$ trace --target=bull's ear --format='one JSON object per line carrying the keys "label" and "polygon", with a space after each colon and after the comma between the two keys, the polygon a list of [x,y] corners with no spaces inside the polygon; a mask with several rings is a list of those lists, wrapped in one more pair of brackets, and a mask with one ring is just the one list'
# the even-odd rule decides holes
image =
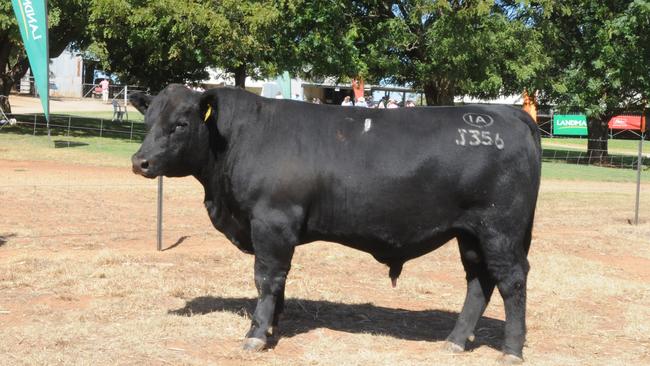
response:
{"label": "bull's ear", "polygon": [[153,98],[152,96],[142,92],[137,92],[139,93],[134,93],[129,95],[129,100],[132,105],[141,113],[145,115],[148,108]]}
{"label": "bull's ear", "polygon": [[207,123],[211,122],[216,121],[217,101],[217,93],[218,89],[211,89],[206,91],[201,95],[199,105],[199,112],[202,120]]}

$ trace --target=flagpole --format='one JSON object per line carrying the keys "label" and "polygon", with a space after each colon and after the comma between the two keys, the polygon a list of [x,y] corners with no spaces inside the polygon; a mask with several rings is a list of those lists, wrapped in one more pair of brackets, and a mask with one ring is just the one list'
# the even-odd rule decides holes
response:
{"label": "flagpole", "polygon": [[51,141],[51,136],[49,120],[50,110],[50,100],[49,95],[50,91],[49,84],[50,86],[49,77],[49,67],[50,61],[49,54],[50,56],[49,43],[49,23],[48,1],[44,1],[45,22],[46,52],[46,76],[47,80],[46,91],[47,95],[46,102],[47,113],[46,114],[46,125],[48,133],[48,137]]}

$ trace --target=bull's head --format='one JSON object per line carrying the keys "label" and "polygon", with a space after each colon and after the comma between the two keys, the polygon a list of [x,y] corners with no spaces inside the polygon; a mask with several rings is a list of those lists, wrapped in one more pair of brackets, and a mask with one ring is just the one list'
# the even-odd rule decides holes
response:
{"label": "bull's head", "polygon": [[134,172],[148,178],[154,178],[161,175],[173,177],[178,177],[198,174],[203,166],[207,163],[210,147],[210,130],[209,123],[205,123],[207,110],[213,108],[208,102],[210,98],[210,92],[200,93],[192,91],[181,85],[173,84],[168,86],[155,97],[142,93],[132,94],[129,98],[132,105],[145,115],[145,122],[148,128],[148,132],[140,148],[132,157],[132,168]]}

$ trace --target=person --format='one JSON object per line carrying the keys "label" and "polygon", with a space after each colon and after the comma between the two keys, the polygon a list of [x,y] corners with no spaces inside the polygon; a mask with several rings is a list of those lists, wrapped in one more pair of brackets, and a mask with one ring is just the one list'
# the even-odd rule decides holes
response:
{"label": "person", "polygon": [[393,99],[389,99],[386,108],[389,109],[394,109],[399,107],[395,100]]}
{"label": "person", "polygon": [[362,96],[360,97],[358,97],[357,101],[355,105],[355,106],[360,107],[367,108],[367,104],[364,97]]}
{"label": "person", "polygon": [[313,103],[316,104],[322,104],[321,100],[319,99],[321,98],[314,97],[312,100]]}
{"label": "person", "polygon": [[293,100],[300,101],[302,100],[299,94],[297,93],[295,93]]}
{"label": "person", "polygon": [[343,106],[352,106],[354,105],[352,101],[351,100],[350,96],[345,96],[343,102],[340,104]]}
{"label": "person", "polygon": [[275,96],[275,99],[284,99],[283,95],[281,91],[278,91]]}
{"label": "person", "polygon": [[109,82],[107,78],[104,78],[99,84],[101,88],[102,92],[102,100],[104,103],[108,103],[109,91]]}
{"label": "person", "polygon": [[411,100],[407,100],[405,106],[406,107],[414,107],[416,106],[414,102]]}
{"label": "person", "polygon": [[387,100],[388,98],[385,96],[378,101],[376,108],[380,109],[384,109],[386,108]]}

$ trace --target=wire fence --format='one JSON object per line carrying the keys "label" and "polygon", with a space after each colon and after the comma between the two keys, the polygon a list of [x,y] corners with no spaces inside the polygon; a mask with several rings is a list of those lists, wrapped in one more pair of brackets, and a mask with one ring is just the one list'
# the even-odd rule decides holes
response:
{"label": "wire fence", "polygon": [[[73,137],[97,137],[126,139],[130,141],[141,142],[146,134],[146,128],[143,122],[132,120],[120,120],[116,118],[98,118],[57,114],[50,114],[49,132],[55,135]],[[6,114],[6,116],[15,120],[15,126],[9,131],[5,131],[12,133],[37,135],[48,134],[48,124],[43,114]],[[3,124],[0,129],[4,129],[7,124]]]}
{"label": "wire fence", "polygon": [[[26,177],[26,181],[17,182],[17,177],[3,177],[0,181],[0,196],[3,202],[0,227],[0,246],[5,237],[25,248],[55,250],[60,243],[85,249],[99,248],[113,241],[128,243],[133,242],[145,242],[150,249],[156,245],[156,202],[157,188],[154,182],[133,175],[124,169],[109,169],[109,174],[101,173],[108,168],[88,170],[67,165],[62,171],[51,171],[46,163],[20,164],[14,175]],[[164,199],[170,208],[164,212],[165,226],[165,242],[168,247],[184,236],[211,238],[220,235],[211,228],[201,201],[200,187],[189,179],[166,180]],[[93,180],[95,174],[101,174],[102,183],[86,183]]]}
{"label": "wire fence", "polygon": [[[10,237],[36,247],[63,240],[80,246],[97,245],[106,240],[133,240],[150,242],[153,247],[156,236],[156,202],[158,189],[155,183],[129,173],[130,162],[125,161],[123,168],[91,171],[74,169],[52,172],[52,165],[36,163],[23,168],[21,163],[14,163],[0,179],[0,197],[3,201],[0,228],[0,245]],[[543,162],[611,167],[628,171],[631,178],[636,174],[635,169],[650,170],[650,144],[644,140],[609,140],[608,150],[592,150],[588,153],[587,145],[591,142],[602,142],[581,138],[544,137]],[[188,236],[211,240],[220,235],[213,230],[201,201],[202,187],[192,178],[165,180],[164,200],[171,209],[164,211],[165,247],[173,246]],[[137,121],[122,122],[103,119],[56,114],[51,116],[49,128],[52,136],[62,136],[67,138],[55,141],[56,147],[75,147],[79,138],[92,137],[104,139],[117,139],[136,143],[142,141],[146,133],[145,123]],[[48,136],[47,124],[42,114],[8,114],[7,117],[16,119],[16,125],[0,125],[0,134],[12,134],[27,139],[33,136]],[[43,169],[48,171],[42,175],[55,178],[42,180],[37,172],[21,179],[22,168],[26,171]],[[643,153],[639,161],[638,147],[640,142]],[[0,159],[2,159],[2,148],[0,144]],[[137,145],[129,147],[135,151]]]}
{"label": "wire fence", "polygon": [[[636,169],[640,162],[643,170],[650,170],[650,143],[646,140],[607,140],[610,142],[616,142],[615,146],[604,149],[588,149],[589,142],[595,142],[597,146],[602,144],[603,140],[587,139],[567,138],[555,136],[543,138],[542,158],[544,162],[555,162],[580,165],[594,165],[604,167],[631,169]],[[641,144],[642,154],[639,161],[638,152],[639,144]]]}
{"label": "wire fence", "polygon": [[[118,84],[114,85],[108,85],[108,99],[124,99],[124,95],[126,92],[128,94],[136,92],[145,91],[147,89],[136,85],[125,85]],[[91,84],[84,83],[82,86],[82,98],[102,99],[102,90],[100,84]]]}
{"label": "wire fence", "polygon": [[[643,136],[643,154],[641,164],[646,170],[650,165],[650,148],[647,141],[648,135],[627,134],[620,138],[612,138],[606,141],[584,138],[542,135],[543,145],[543,162],[563,162],[568,164],[589,165],[629,169],[636,169],[638,162],[637,148],[639,141]],[[87,137],[114,138],[137,142],[141,142],[146,134],[146,126],[142,121],[99,118],[57,114],[51,114],[49,126],[51,134],[59,136],[74,137]],[[46,135],[48,126],[44,116],[40,114],[5,114],[10,119],[15,119],[15,126],[11,128],[11,133],[38,135]],[[594,142],[598,145],[613,141],[615,146],[604,149],[588,149],[588,143]],[[2,124],[0,130],[4,129],[9,124]]]}

